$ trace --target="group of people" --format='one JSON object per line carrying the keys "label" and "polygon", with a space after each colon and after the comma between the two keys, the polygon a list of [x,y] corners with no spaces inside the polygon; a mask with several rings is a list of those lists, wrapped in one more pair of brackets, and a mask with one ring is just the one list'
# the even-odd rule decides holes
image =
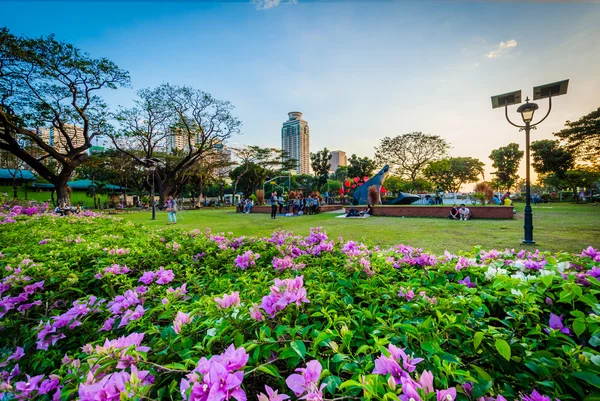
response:
{"label": "group of people", "polygon": [[239,212],[247,214],[250,213],[251,208],[254,204],[253,200],[249,198],[242,198],[236,205],[236,211]]}
{"label": "group of people", "polygon": [[273,191],[270,198],[271,210],[271,218],[275,219],[277,215],[277,210],[279,210],[279,214],[292,215],[313,214],[317,213],[320,205],[319,195],[315,193],[306,197],[301,193],[296,196],[292,196],[286,201],[281,193],[278,197],[277,191]]}
{"label": "group of people", "polygon": [[448,218],[454,220],[459,220],[463,221],[470,220],[472,217],[472,213],[469,208],[466,207],[465,204],[461,204],[458,208],[456,204],[454,204],[451,209]]}

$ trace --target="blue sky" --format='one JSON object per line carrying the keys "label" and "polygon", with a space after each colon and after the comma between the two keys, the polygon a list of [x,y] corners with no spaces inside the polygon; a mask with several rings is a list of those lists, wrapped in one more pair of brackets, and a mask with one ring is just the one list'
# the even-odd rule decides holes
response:
{"label": "blue sky", "polygon": [[[504,121],[503,111],[491,109],[490,96],[522,88],[524,97],[531,94],[533,86],[570,78],[569,94],[555,100],[552,115],[533,133],[533,139],[548,138],[569,119],[575,119],[600,106],[600,4],[430,1],[348,2],[297,1],[296,5],[282,2],[278,6],[260,10],[250,2],[155,2],[147,3],[89,2],[0,2],[0,22],[14,33],[34,36],[52,33],[96,56],[106,56],[131,73],[133,89],[117,90],[105,96],[111,106],[130,105],[136,88],[151,87],[165,82],[190,85],[232,102],[236,106],[235,113],[243,122],[243,135],[233,137],[231,143],[280,147],[280,128],[290,110],[302,111],[311,128],[311,151],[326,147],[372,157],[379,138],[417,131],[441,135],[453,145],[452,156],[477,156],[489,165],[490,150],[514,141],[524,147],[524,135]],[[545,100],[540,103],[542,113],[547,107]],[[517,119],[515,106],[511,114]]]}

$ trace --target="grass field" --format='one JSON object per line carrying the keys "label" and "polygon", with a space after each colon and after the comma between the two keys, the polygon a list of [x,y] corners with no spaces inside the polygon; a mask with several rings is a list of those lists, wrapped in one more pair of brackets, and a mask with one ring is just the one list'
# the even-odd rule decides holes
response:
{"label": "grass field", "polygon": [[[238,214],[231,208],[178,212],[178,224],[168,228],[177,229],[201,229],[210,228],[214,232],[231,232],[236,235],[257,236],[266,236],[278,229],[288,230],[300,235],[306,235],[311,227],[323,227],[332,239],[342,236],[345,240],[354,240],[382,246],[389,246],[402,243],[438,253],[448,250],[452,251],[467,250],[478,244],[487,249],[521,248],[523,229],[522,205],[517,205],[517,214],[514,220],[474,220],[465,222],[434,218],[373,217],[366,219],[336,219],[337,213],[325,213],[312,216],[290,217],[279,217],[275,220],[271,220],[268,214]],[[547,204],[534,207],[534,231],[535,247],[541,250],[577,252],[588,246],[600,247],[600,206],[581,204]],[[126,219],[151,227],[166,228],[167,212],[157,212],[157,220],[151,221],[149,212],[135,212],[122,216]]]}

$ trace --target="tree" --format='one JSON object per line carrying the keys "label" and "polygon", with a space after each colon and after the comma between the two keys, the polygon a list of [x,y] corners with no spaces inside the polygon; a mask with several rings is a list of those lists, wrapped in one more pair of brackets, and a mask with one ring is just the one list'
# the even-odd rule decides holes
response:
{"label": "tree", "polygon": [[222,147],[225,141],[234,133],[238,133],[241,125],[240,121],[231,114],[233,106],[228,102],[213,98],[210,94],[187,86],[174,86],[167,83],[153,89],[142,89],[137,92],[138,97],[133,108],[120,109],[116,116],[120,128],[109,136],[118,150],[142,165],[148,165],[147,159],[159,158],[163,164],[155,170],[155,178],[161,202],[170,194],[177,191],[185,182],[186,171],[193,167],[198,161],[209,156]]}
{"label": "tree", "polygon": [[550,176],[554,176],[556,181],[565,181],[568,179],[566,172],[574,168],[575,158],[572,152],[560,146],[559,140],[541,140],[531,143],[532,157],[532,166],[536,172],[546,178]]}
{"label": "tree", "polygon": [[600,107],[588,114],[573,122],[569,121],[565,123],[566,128],[554,134],[557,137],[566,142],[566,150],[570,151],[580,158],[596,164],[600,163]]}
{"label": "tree", "polygon": [[[54,35],[33,39],[14,36],[6,28],[0,28],[0,149],[10,152],[26,163],[42,177],[52,183],[56,188],[58,204],[62,207],[70,204],[70,193],[67,183],[75,169],[87,160],[86,150],[91,147],[92,138],[108,129],[108,109],[99,95],[100,91],[127,85],[129,81],[128,73],[106,58],[95,59],[69,44],[55,40]],[[24,138],[40,149],[34,152],[20,143]],[[54,161],[59,168],[55,170],[49,166],[49,161]],[[54,147],[47,139],[54,136]]]}
{"label": "tree", "polygon": [[479,177],[484,172],[484,163],[477,158],[467,157],[456,157],[438,160],[431,162],[426,168],[424,173],[426,177],[442,190],[456,193],[460,191],[461,186],[466,183],[478,181]]}
{"label": "tree", "polygon": [[362,178],[363,177],[371,177],[374,171],[376,166],[374,161],[367,157],[360,158],[353,154],[348,160],[347,177],[353,178],[356,177]]}
{"label": "tree", "polygon": [[329,172],[331,165],[330,163],[331,155],[330,151],[326,148],[316,153],[310,153],[311,165],[312,169],[315,176],[315,184],[316,188],[320,188],[327,183]]}
{"label": "tree", "polygon": [[410,180],[414,187],[416,180],[428,164],[433,161],[438,160],[446,156],[450,146],[446,140],[436,135],[424,134],[421,132],[413,132],[392,138],[386,137],[381,140],[380,146],[375,148],[375,159],[379,165],[388,164],[393,172],[400,176]]}
{"label": "tree", "polygon": [[489,157],[493,162],[492,166],[496,169],[496,177],[494,183],[496,188],[509,190],[513,187],[519,176],[517,172],[519,167],[520,161],[523,158],[524,152],[519,149],[519,145],[515,143],[510,143],[509,145],[493,150]]}
{"label": "tree", "polygon": [[287,170],[291,170],[296,168],[296,160],[288,158],[285,152],[276,148],[262,148],[258,146],[246,146],[248,147],[230,148],[239,161],[237,163],[242,169],[236,169],[236,173],[233,185],[233,191],[236,193],[238,185],[243,176],[249,172],[251,164],[255,164],[268,169],[274,169],[279,168],[280,171]]}
{"label": "tree", "polygon": [[348,176],[348,166],[338,166],[336,170],[332,175],[332,178],[341,182],[345,181]]}

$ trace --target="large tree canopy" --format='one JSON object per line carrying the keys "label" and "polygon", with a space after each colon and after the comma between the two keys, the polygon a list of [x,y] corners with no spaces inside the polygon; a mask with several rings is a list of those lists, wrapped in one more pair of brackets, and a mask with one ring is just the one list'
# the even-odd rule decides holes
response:
{"label": "large tree canopy", "polygon": [[375,156],[377,163],[381,165],[388,164],[394,173],[400,176],[408,179],[414,184],[425,168],[431,162],[440,159],[446,156],[450,146],[446,140],[436,135],[424,134],[420,131],[396,136],[392,138],[386,137],[381,140],[380,146],[375,148],[376,151]]}
{"label": "large tree canopy", "polygon": [[[157,158],[163,161],[162,167],[155,170],[155,177],[161,199],[178,190],[189,176],[185,173],[200,160],[212,156],[222,148],[226,140],[239,131],[241,124],[239,120],[231,114],[233,106],[228,102],[213,98],[210,94],[187,86],[174,86],[167,83],[156,88],[138,90],[138,97],[133,108],[119,110],[116,116],[120,128],[110,136],[116,148],[123,153],[143,165],[147,165],[147,160]],[[141,154],[135,151],[141,149]]]}
{"label": "large tree canopy", "polygon": [[327,148],[324,149],[315,153],[310,154],[311,163],[311,167],[316,178],[316,183],[315,181],[316,188],[320,188],[327,183],[329,172],[331,165],[330,161],[331,157],[331,154]]}
{"label": "large tree canopy", "polygon": [[518,170],[521,159],[523,158],[524,152],[519,149],[519,145],[515,143],[511,143],[506,146],[493,150],[489,157],[493,162],[492,166],[497,169],[495,172],[496,176],[495,183],[497,188],[509,190],[514,186],[519,177],[518,174]]}
{"label": "large tree canopy", "polygon": [[584,160],[590,161],[595,164],[600,163],[600,107],[597,109],[575,121],[568,121],[564,124],[567,128],[553,134],[566,143],[566,148],[574,153],[580,158]]}
{"label": "large tree canopy", "polygon": [[[82,164],[87,159],[86,150],[90,148],[92,139],[107,130],[109,113],[105,104],[98,94],[102,89],[112,89],[129,84],[129,74],[104,57],[95,59],[70,44],[58,41],[52,35],[35,39],[15,36],[4,28],[0,28],[0,149],[10,152],[26,163],[40,175],[56,187],[59,206],[71,204],[67,183],[76,167]],[[50,165],[58,165],[58,169],[52,169]],[[24,138],[29,145],[24,146]]]}
{"label": "large tree canopy", "polygon": [[553,174],[559,178],[564,179],[566,172],[574,167],[574,156],[571,152],[560,146],[559,140],[540,140],[533,142],[531,145],[532,157],[532,166],[537,173],[542,175]]}
{"label": "large tree canopy", "polygon": [[474,182],[478,181],[479,177],[484,171],[484,163],[477,158],[467,157],[456,157],[438,160],[431,162],[425,170],[425,176],[435,185],[444,191],[459,192],[462,185],[470,182]]}
{"label": "large tree canopy", "polygon": [[347,177],[352,178],[357,177],[361,178],[365,176],[371,177],[375,169],[375,162],[371,159],[367,157],[358,157],[354,153],[348,160],[347,173]]}

